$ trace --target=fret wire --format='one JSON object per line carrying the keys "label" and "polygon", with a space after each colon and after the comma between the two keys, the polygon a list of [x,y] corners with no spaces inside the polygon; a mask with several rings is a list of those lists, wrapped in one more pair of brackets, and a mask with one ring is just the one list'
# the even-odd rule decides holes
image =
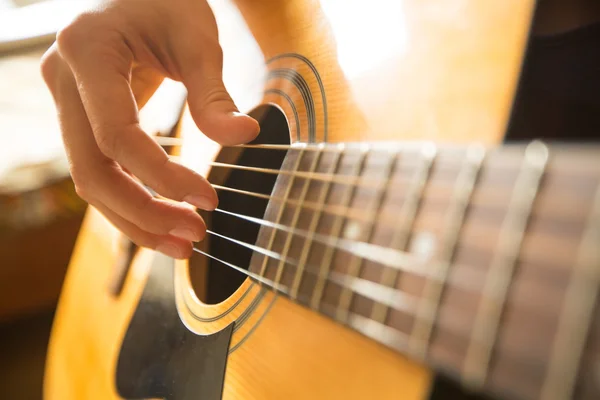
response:
{"label": "fret wire", "polygon": [[[342,175],[336,175],[324,173],[315,173],[310,175],[310,179],[318,181],[351,185],[355,185],[364,188],[372,188],[376,189],[381,186],[382,182],[387,181],[384,179],[380,181],[380,180],[372,178],[366,179],[359,178],[358,180]],[[270,168],[256,167],[246,165],[225,163],[211,161],[213,162],[206,162],[206,165],[219,168],[241,170],[258,173],[261,173],[273,175],[278,175],[293,176],[303,178],[309,178],[309,172],[299,171],[290,171]],[[181,157],[177,156],[169,156],[170,159],[176,161],[181,165],[185,165],[180,162]],[[399,183],[404,180],[400,177],[398,180]]]}
{"label": "fret wire", "polygon": [[442,235],[442,247],[437,260],[433,262],[430,268],[435,271],[436,279],[427,279],[418,306],[416,319],[409,337],[409,352],[420,359],[425,359],[431,336],[440,305],[441,298],[447,279],[449,270],[459,237],[460,232],[464,224],[464,217],[478,177],[485,154],[485,149],[481,146],[474,145],[468,149],[464,165],[457,178],[455,188],[444,225],[444,231]]}
{"label": "fret wire", "polygon": [[[357,180],[349,176],[333,175],[321,173],[310,174],[310,179],[326,182],[331,182],[343,184],[353,184],[360,187],[377,189],[383,182],[387,182],[385,178],[380,180],[372,177],[365,179],[360,178]],[[305,178],[309,177],[309,172],[299,171],[292,171],[270,168],[257,167],[246,165],[218,162],[216,161],[208,161],[206,165],[218,168],[237,169],[251,172],[275,175],[287,175]],[[323,153],[325,148],[325,142],[311,147],[301,147],[298,149],[317,151],[320,149]],[[420,146],[420,151],[426,151],[434,146],[431,142]],[[169,155],[169,159],[181,163],[183,157],[175,155]],[[337,151],[340,145],[328,148],[330,152]],[[398,154],[400,151],[392,151],[385,149],[392,154]],[[456,161],[462,161],[460,158]]]}
{"label": "fret wire", "polygon": [[[351,207],[340,205],[336,205],[325,208],[322,208],[322,205],[317,202],[313,202],[307,201],[301,202],[294,199],[284,199],[280,197],[268,195],[263,193],[258,193],[211,183],[214,189],[218,190],[222,190],[254,197],[295,206],[305,208],[316,211],[322,211],[326,213],[343,217],[348,217],[349,212],[353,210]],[[364,222],[369,222],[369,220],[361,214],[360,216],[353,216],[351,219]],[[331,181],[326,182],[324,183],[331,183]]]}
{"label": "fret wire", "polygon": [[[396,141],[384,142],[380,141],[368,143],[360,142],[321,143],[324,145],[322,151],[327,152],[336,152],[339,145],[344,145],[347,149],[358,150],[366,144],[372,146],[378,146],[379,149],[392,151],[394,153],[408,151],[420,151],[422,147],[430,147],[433,142],[424,140],[425,141]],[[295,142],[289,145],[269,144],[243,144],[222,146],[222,148],[238,148],[282,151],[293,150],[317,151],[317,143],[299,142]],[[184,142],[184,138],[158,136],[153,138],[160,146],[183,146]],[[449,149],[457,146],[448,145]]]}
{"label": "fret wire", "polygon": [[[311,298],[310,305],[312,309],[318,310],[320,306],[323,293],[335,252],[338,246],[340,233],[345,221],[341,216],[336,216],[333,222],[329,237],[334,237],[334,245],[325,247],[320,269]],[[357,180],[363,171],[368,148],[363,146],[361,150],[359,162],[355,163],[352,175]],[[354,197],[356,186],[350,185],[345,188],[341,203],[347,208]]]}
{"label": "fret wire", "polygon": [[[287,200],[292,188],[295,177],[291,176],[288,181],[286,189],[284,193],[283,200]],[[264,277],[266,270],[268,261],[268,257],[263,257],[259,275]],[[276,231],[275,229],[272,229],[269,238],[267,248],[269,251],[272,247],[274,242]],[[303,155],[303,150],[300,150],[295,161],[293,169],[298,169],[301,160]],[[282,203],[277,213],[276,222],[279,223],[283,215],[283,212],[285,208]]]}
{"label": "fret wire", "polygon": [[[263,144],[254,145],[250,144],[246,144],[229,146],[221,146],[227,148],[238,147],[238,148],[261,149],[276,150],[280,150],[284,151],[292,149],[296,149],[307,146],[304,143],[295,143],[290,145]],[[177,137],[173,137],[155,136],[157,137],[152,137],[156,143],[162,146],[183,146],[185,139]],[[301,146],[301,144],[304,144],[305,146]]]}
{"label": "fret wire", "polygon": [[244,165],[215,162],[207,162],[207,164],[213,167],[234,169],[266,174],[292,176],[299,178],[305,178],[323,182],[355,185],[362,188],[377,188],[381,186],[382,181],[373,178],[367,179],[360,178],[356,180],[344,175],[335,175],[323,173],[312,173],[304,171],[291,171],[268,168],[255,167]]}
{"label": "fret wire", "polygon": [[[293,236],[289,231],[285,233],[286,237],[282,253],[282,257],[277,266],[275,280],[275,285],[279,285],[282,276],[284,271],[284,261],[287,256],[291,246]],[[298,199],[299,202],[303,202],[307,195],[311,180],[310,176],[313,174],[321,158],[322,152],[317,152],[310,164],[308,176],[305,179],[302,186],[300,195]],[[302,207],[295,207],[290,227],[292,229],[296,229],[297,224],[301,213]]]}
{"label": "fret wire", "polygon": [[521,169],[516,181],[506,215],[500,230],[496,254],[492,260],[484,286],[482,299],[475,317],[471,340],[467,350],[462,376],[465,384],[475,389],[481,388],[486,382],[490,359],[496,342],[498,328],[518,258],[532,208],[539,189],[548,159],[548,149],[542,142],[535,141],[526,147]]}
{"label": "fret wire", "polygon": [[555,339],[553,345],[546,375],[542,390],[541,400],[560,400],[572,398],[580,362],[592,320],[594,308],[599,294],[600,278],[600,208],[600,185],[599,183],[589,216],[586,229],[582,236],[579,252],[565,296],[564,304]]}
{"label": "fret wire", "polygon": [[[364,335],[380,342],[389,347],[398,351],[404,351],[407,339],[405,334],[388,326],[381,325],[375,329],[367,329],[377,323],[365,317],[352,313],[349,324],[348,325]],[[256,280],[262,284],[272,288],[273,281],[232,264],[224,260],[218,258],[209,253],[193,247],[193,251],[212,259],[245,275]],[[278,290],[283,294],[288,294],[290,289],[281,285]],[[307,298],[306,304],[309,302]]]}
{"label": "fret wire", "polygon": [[[416,274],[423,275],[428,272],[423,270],[422,261],[417,257],[407,253],[398,250],[360,241],[339,238],[333,235],[326,235],[318,233],[313,233],[313,237],[314,241],[321,243],[336,250],[342,250],[376,263],[395,269]],[[291,232],[301,237],[306,238],[310,236],[306,230],[296,229],[292,229],[284,225],[261,219],[245,215],[235,213],[217,208],[215,211],[226,214],[258,224],[273,228]],[[433,277],[429,272],[427,276]]]}
{"label": "fret wire", "polygon": [[[357,277],[349,277],[341,273],[332,270],[325,278],[325,282],[332,282],[356,292],[376,302],[385,302],[395,308],[411,313],[415,310],[416,302],[416,298],[399,290],[382,286],[378,283],[373,282]],[[223,235],[207,229],[208,234],[221,238],[237,245],[243,247],[277,261],[281,261],[295,267],[299,267],[299,261],[289,258],[284,258],[281,254],[274,251]],[[269,280],[269,286],[276,290],[286,294],[290,294],[290,287],[286,287],[281,283],[275,288],[276,282],[265,277],[250,272],[249,276],[253,278],[257,276],[264,278],[256,280],[263,283],[264,279]],[[305,269],[305,273],[318,276],[321,272],[322,266],[315,269]],[[243,268],[239,267],[235,269],[243,273]]]}
{"label": "fret wire", "polygon": [[[400,210],[397,226],[401,229],[395,229],[391,241],[390,248],[397,249],[401,251],[405,251],[407,247],[409,238],[417,215],[422,196],[432,168],[437,152],[434,146],[423,148],[421,155],[421,165],[415,171],[414,176],[409,187],[407,196]],[[372,308],[371,318],[376,321],[385,324],[389,313],[389,307],[381,304],[377,304]],[[382,274],[382,279],[381,283],[386,286],[390,286],[395,287],[399,275],[399,271],[389,270],[384,270]]]}
{"label": "fret wire", "polygon": [[[261,225],[290,232],[303,238],[313,240],[326,246],[331,246],[338,250],[344,251],[363,258],[368,261],[387,267],[394,269],[400,272],[408,273],[428,279],[436,279],[442,282],[442,278],[435,275],[436,271],[427,268],[423,260],[414,255],[394,249],[359,241],[355,241],[344,239],[336,241],[334,237],[317,233],[310,234],[307,230],[295,229],[289,229],[285,226],[280,224],[276,224],[269,221],[245,215],[239,214],[218,208],[213,211]],[[476,289],[470,282],[460,279],[451,279],[450,282],[462,290],[471,292]],[[466,268],[467,264],[461,264],[461,268]],[[382,288],[391,286],[381,284]]]}
{"label": "fret wire", "polygon": [[[332,215],[338,215],[359,222],[369,222],[365,216],[351,207],[345,207],[341,205],[329,205],[324,208],[317,202],[311,201],[300,202],[289,198],[285,200],[278,196],[274,196],[267,194],[249,191],[211,183],[215,190],[221,190],[270,201],[283,203],[316,211],[320,210],[324,213]],[[502,211],[505,204],[501,203],[494,203],[495,198],[492,199],[493,195],[504,196],[505,192],[505,187],[491,189],[487,187],[481,191],[485,194],[485,202],[480,198],[473,204],[477,207],[485,207],[486,212],[495,212]],[[556,193],[556,188],[552,193],[553,197],[552,204],[562,208],[566,202],[573,201],[580,201],[580,196],[571,196],[569,195],[565,198],[560,198],[560,193]],[[573,215],[568,210],[566,215],[563,209],[560,213],[554,216],[543,215],[545,221],[559,222],[572,219]],[[447,204],[449,195],[443,197],[434,193],[428,194],[428,199],[435,202],[436,207],[440,207]],[[395,185],[394,189],[405,198],[409,198],[410,185],[407,185],[407,189],[399,188]],[[377,222],[394,227],[398,224],[391,224],[388,217],[385,220]],[[436,182],[434,186],[434,190],[442,188],[447,189],[447,187]],[[547,173],[556,177],[560,177],[556,170],[552,170]],[[551,194],[544,194],[546,200]],[[386,218],[392,213],[386,213]],[[394,184],[399,183],[395,179]],[[172,201],[172,199],[164,198],[164,199]],[[537,217],[543,217],[540,213]],[[151,187],[146,189],[151,191]],[[546,208],[550,207],[547,203]]]}
{"label": "fret wire", "polygon": [[[348,288],[376,302],[385,302],[392,307],[413,316],[417,320],[422,317],[416,312],[417,298],[400,290],[383,286],[378,283],[359,278],[352,278],[340,273],[333,271],[327,276],[326,280]],[[387,345],[402,351],[407,351],[408,337],[405,333],[357,314],[350,312],[348,320],[345,324],[368,336],[376,339]],[[217,258],[200,250],[192,248],[197,252],[219,261],[281,293],[290,296],[290,286],[280,285],[275,289],[274,281],[256,274]],[[210,231],[209,234],[215,235],[231,241],[236,244],[261,253],[277,260],[282,259],[280,254]],[[396,340],[393,345],[389,339],[394,336],[397,340],[397,335],[403,336],[402,347]],[[307,306],[309,302],[308,296],[299,296],[300,303]],[[357,317],[362,321],[371,321],[368,326],[357,324]],[[288,258],[285,262],[297,267],[297,262]],[[319,275],[319,270],[309,270],[305,272],[314,275]],[[331,304],[325,304],[326,308],[335,311],[336,307]],[[453,328],[448,327],[450,333],[463,334]],[[376,327],[381,331],[379,332],[371,327]],[[317,311],[322,312],[321,308]]]}
{"label": "fret wire", "polygon": [[[325,205],[325,201],[330,192],[331,182],[326,182],[321,189],[318,199],[317,204],[321,204],[321,208],[314,211],[309,225],[307,237],[304,239],[299,262],[299,266],[296,271],[291,288],[290,298],[297,299],[298,293],[302,279],[304,270],[310,253],[310,249],[314,240],[315,233],[321,218]],[[335,158],[330,167],[328,173],[335,173],[339,166],[340,161],[342,157],[342,148],[339,148],[339,151],[335,154]]]}
{"label": "fret wire", "polygon": [[[366,228],[365,238],[366,243],[371,241],[374,230],[376,218],[380,211],[384,200],[386,196],[386,189],[389,185],[390,180],[397,164],[398,154],[394,154],[386,166],[384,174],[387,178],[385,182],[381,184],[374,199],[371,199],[371,204],[368,208],[369,222]],[[341,322],[347,323],[347,319],[350,312],[354,292],[345,287],[340,294],[338,305],[336,312],[336,319]],[[351,278],[358,277],[362,268],[364,258],[358,257],[352,257],[348,266],[346,275]]]}
{"label": "fret wire", "polygon": [[[420,259],[415,255],[394,249],[359,241],[344,239],[338,241],[332,236],[316,233],[311,235],[309,231],[300,229],[290,229],[284,225],[274,223],[266,220],[245,215],[218,208],[213,211],[251,222],[259,225],[290,232],[303,238],[313,240],[326,246],[331,246],[338,250],[344,251],[363,258],[374,263],[397,270],[400,272],[408,273],[428,279],[436,279],[440,281],[443,279],[435,275],[436,271],[426,268],[425,260]],[[462,290],[472,292],[475,288],[470,282],[460,279],[450,279],[452,283]],[[461,268],[466,268],[467,264],[461,264]],[[382,288],[391,286],[381,284]]]}

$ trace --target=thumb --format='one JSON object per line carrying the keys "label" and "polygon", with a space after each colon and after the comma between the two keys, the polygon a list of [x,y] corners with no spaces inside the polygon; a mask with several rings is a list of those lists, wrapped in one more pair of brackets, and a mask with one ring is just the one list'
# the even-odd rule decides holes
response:
{"label": "thumb", "polygon": [[216,46],[212,45],[210,52],[204,47],[202,54],[198,54],[198,48],[192,54],[188,53],[186,57],[180,58],[180,69],[182,73],[182,80],[188,91],[188,102],[191,114],[197,126],[206,136],[223,145],[232,145],[246,143],[255,138],[258,134],[260,129],[257,121],[247,115],[240,113],[234,102],[226,89],[222,79],[222,52],[217,42]]}

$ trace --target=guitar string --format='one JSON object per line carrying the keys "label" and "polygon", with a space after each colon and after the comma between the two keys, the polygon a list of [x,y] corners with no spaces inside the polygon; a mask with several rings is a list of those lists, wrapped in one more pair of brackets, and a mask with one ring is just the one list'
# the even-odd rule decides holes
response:
{"label": "guitar string", "polygon": [[[338,183],[362,187],[375,188],[381,182],[371,177],[367,182],[365,177],[345,176],[332,176],[322,173],[314,173],[302,171],[297,172],[224,163],[214,162],[210,162],[209,165],[216,167],[245,170],[250,172],[263,173],[277,175],[285,175],[293,177],[302,177],[317,181]],[[254,192],[211,183],[213,188],[263,199],[275,201],[282,203],[312,210],[345,217],[362,222],[368,222],[363,214],[357,214],[355,208],[341,205],[326,206],[324,209],[322,205],[309,201],[299,202],[293,199],[284,199],[262,193]],[[230,147],[258,148],[279,148],[308,149],[310,146],[270,145],[241,145]],[[395,179],[394,184],[410,183],[410,178],[404,179]],[[428,200],[441,200],[443,196],[434,197],[432,192],[428,197]],[[497,186],[493,188],[487,188],[486,191],[491,193],[495,190],[499,190]],[[442,191],[444,187],[438,183],[437,188]],[[319,148],[314,146],[309,149],[319,150]],[[488,196],[496,199],[498,196]],[[497,208],[497,203],[493,205]]]}
{"label": "guitar string", "polygon": [[[193,247],[193,251],[209,258],[237,271],[246,276],[256,280],[274,291],[291,297],[290,292],[290,286],[280,283],[276,286],[274,281],[268,278],[231,263],[213,255],[201,249]],[[402,302],[395,304],[388,302],[391,307],[407,313],[412,316],[417,316],[413,311],[416,309],[416,301],[417,297],[401,290],[383,286],[375,282],[368,281],[372,288],[380,287],[387,294],[394,292],[397,296],[391,296],[392,301],[402,297]],[[332,271],[326,280],[343,287],[347,288],[367,297],[370,295],[364,290],[355,291],[356,287],[346,281],[357,281],[361,278],[356,278],[348,279],[342,274]],[[376,296],[369,297],[374,301],[380,301],[386,298],[382,295]],[[308,274],[317,276],[319,272],[312,270],[305,270]],[[295,300],[301,299],[296,297]]]}
{"label": "guitar string", "polygon": [[[268,195],[263,193],[253,192],[221,185],[211,184],[215,189],[222,190],[234,193],[276,202],[303,208],[314,211],[319,211],[336,216],[346,217],[348,220],[360,222],[369,222],[362,213],[358,213],[354,208],[341,205],[321,207],[316,203],[307,201],[302,203],[292,199],[284,199],[280,197]],[[397,230],[398,228],[397,224],[391,223],[384,218],[379,220],[379,227],[386,228]],[[544,234],[550,237],[557,235],[562,237],[564,233],[557,232],[550,230]],[[484,224],[479,223],[479,225],[487,227],[496,225],[487,220]],[[545,216],[535,216],[541,221],[552,220]],[[491,208],[490,211],[496,211],[502,209]]]}
{"label": "guitar string", "polygon": [[[228,262],[200,249],[194,247],[192,250],[195,252],[205,256],[239,272],[248,277],[255,279],[275,292],[281,293],[292,298],[290,294],[290,287],[281,283],[276,286],[274,281],[268,278],[259,275],[236,265]],[[404,297],[403,303],[415,303],[415,297],[406,293],[406,292],[399,290],[397,292],[397,296],[388,296],[388,299],[396,300],[400,297]],[[395,304],[390,304],[390,307],[397,309],[417,318],[413,311],[415,307],[410,308],[407,306],[400,308],[398,306],[403,304],[399,302]],[[330,278],[328,279],[343,287],[347,287],[354,291],[354,288],[346,283],[343,278],[336,281]],[[305,305],[308,306],[308,298],[304,294],[300,293],[292,299],[302,302],[305,299]],[[331,304],[321,302],[320,305],[336,308],[336,306]],[[392,328],[393,329],[400,334],[404,333],[400,329]],[[391,288],[383,288],[386,290],[394,290]],[[367,293],[360,292],[364,295]],[[382,300],[385,297],[381,296]],[[377,285],[375,282],[373,285]]]}
{"label": "guitar string", "polygon": [[[337,250],[341,250],[349,253],[354,256],[361,257],[368,261],[380,264],[401,272],[412,273],[428,279],[434,279],[441,281],[442,276],[436,276],[429,271],[424,271],[418,267],[426,262],[413,254],[402,251],[365,242],[348,239],[337,239],[328,235],[311,232],[297,228],[293,228],[263,219],[240,214],[230,211],[218,208],[214,211],[253,223],[273,229],[278,229],[291,234],[296,235],[304,239],[311,240],[321,244],[329,246]],[[448,281],[454,287],[464,290],[473,290],[473,283],[452,278]],[[253,245],[247,244],[249,246],[257,247],[256,250],[260,252],[267,252],[268,250]],[[231,241],[237,241],[237,239],[224,237],[222,238]],[[539,261],[532,258],[527,261],[534,263]],[[377,284],[384,287],[391,287],[386,285]],[[463,269],[466,265],[459,264]],[[471,246],[470,244],[462,244],[464,245]],[[413,262],[415,266],[411,266]]]}
{"label": "guitar string", "polygon": [[[288,174],[294,176],[303,176],[327,182],[336,181],[336,179],[324,174],[304,172],[300,171],[295,173],[290,171],[282,171],[274,169],[269,169],[214,162],[210,164],[215,167],[234,168],[243,169],[254,172],[262,172],[271,174],[282,175]],[[301,149],[306,149],[316,151],[323,151],[324,147],[318,146],[280,145],[240,145],[235,147],[261,149],[274,149],[278,150]],[[245,191],[220,185],[212,185],[217,189],[226,190],[269,200],[281,201],[282,199],[260,193]],[[337,181],[341,183],[360,185],[360,177],[340,177]],[[289,203],[308,208],[317,208],[308,202],[299,203],[292,200],[288,200],[284,203]],[[266,221],[245,216],[235,215],[237,218],[246,217],[252,222],[265,224]],[[181,140],[175,140],[167,144],[174,144],[181,145]],[[325,210],[319,207],[321,211],[337,213],[334,211],[326,208]],[[339,148],[331,147],[326,149],[339,152]],[[342,216],[347,216],[349,214],[342,212],[352,208],[347,208],[341,212]],[[370,244],[358,242],[359,245],[374,246]],[[406,253],[402,254],[397,251],[396,255],[406,256]],[[279,226],[278,229],[285,229],[285,226]],[[332,207],[337,209],[340,214],[340,207]],[[325,242],[328,242],[330,238],[326,238]],[[219,212],[225,210],[215,210]],[[370,187],[372,184],[366,184]],[[354,252],[350,251],[351,255]],[[230,215],[234,216],[232,212]]]}
{"label": "guitar string", "polygon": [[[402,262],[411,257],[408,253],[395,249],[365,242],[346,238],[342,239],[335,237],[323,234],[310,235],[309,232],[298,229],[294,229],[290,231],[289,227],[266,220],[217,208],[213,211],[229,215],[229,216],[272,228],[290,232],[306,238],[309,237],[313,240],[329,246],[349,252],[354,255],[355,248],[360,249],[360,252],[364,258],[370,261],[378,262],[401,271],[392,261]],[[322,208],[306,203],[299,203],[292,200],[288,200],[283,202],[285,203],[315,209],[323,212],[341,215],[347,218],[361,221],[357,216],[337,212],[329,207]],[[219,185],[212,185],[218,189],[228,190],[237,193],[256,197],[267,200],[283,201],[284,199],[259,193],[246,191]],[[398,226],[394,224],[385,223],[385,220],[380,222],[381,227],[398,230]],[[476,245],[472,245],[473,242],[469,242],[469,246],[479,250],[485,251],[487,248]],[[532,258],[528,260],[535,264],[540,261],[536,259]],[[153,192],[154,197],[165,199],[164,197]]]}
{"label": "guitar string", "polygon": [[299,178],[306,178],[312,181],[331,183],[335,183],[351,185],[361,188],[376,188],[381,185],[382,182],[388,182],[388,179],[380,180],[373,177],[357,177],[341,175],[336,175],[316,172],[292,171],[264,168],[254,167],[243,165],[214,162],[209,162],[208,165],[219,168],[233,169],[266,174],[289,176]]}
{"label": "guitar string", "polygon": [[[370,261],[382,264],[392,268],[407,272],[419,273],[421,271],[416,267],[410,266],[422,262],[415,256],[402,251],[373,244],[366,242],[343,238],[339,238],[329,235],[311,232],[297,228],[291,228],[284,225],[262,219],[235,213],[226,210],[216,209],[215,211],[267,227],[296,235],[305,239],[310,239],[321,244],[333,247],[338,250],[346,251],[355,256],[362,257]],[[223,237],[234,242],[237,239],[225,237]],[[267,252],[268,250],[260,248],[254,249]]]}
{"label": "guitar string", "polygon": [[[314,211],[324,212],[328,214],[340,216],[350,218],[348,219],[364,222],[370,222],[356,207],[341,205],[329,205],[324,207],[315,202],[309,201],[300,202],[293,199],[285,199],[280,197],[257,192],[254,192],[222,185],[215,184],[211,184],[216,190],[220,190],[276,202],[303,208]],[[441,197],[428,197],[428,200],[446,200]]]}
{"label": "guitar string", "polygon": [[[348,149],[359,150],[367,146],[374,145],[377,149],[386,150],[390,152],[402,150],[421,150],[427,147],[436,147],[435,143],[430,141],[414,142],[392,142],[394,149],[389,149],[383,146],[377,147],[379,145],[386,144],[386,142],[376,142],[370,143],[356,142],[324,143],[315,143],[297,142],[288,145],[270,144],[244,144],[220,146],[223,148],[256,149],[278,151],[299,150],[318,152],[322,151],[327,152],[338,152],[342,149],[350,148]],[[157,144],[164,146],[181,147],[185,144],[183,138],[157,136],[153,138]],[[452,148],[451,144],[446,147]]]}
{"label": "guitar string", "polygon": [[[260,150],[279,151],[298,150],[314,152],[342,152],[346,150],[353,150],[347,155],[353,155],[362,151],[378,151],[391,155],[397,154],[406,155],[417,155],[423,152],[427,153],[439,149],[443,150],[435,163],[441,166],[460,166],[468,147],[464,146],[448,144],[437,144],[433,142],[421,141],[423,142],[374,142],[370,143],[354,142],[326,143],[311,143],[299,142],[289,145],[259,144],[246,144],[226,146],[221,146],[221,149],[237,149]],[[521,158],[527,145],[505,145],[501,147],[488,147],[479,143],[474,143],[470,146],[477,145],[486,150],[488,155],[502,149],[511,157],[506,159],[500,158],[494,167],[495,171],[515,170],[513,157]],[[183,139],[168,137],[154,137],[155,141],[161,146],[184,147]],[[179,155],[167,154],[172,160],[180,160],[184,157]],[[517,149],[516,153],[512,153],[509,149]],[[389,144],[389,147],[384,147],[383,144]],[[236,164],[227,164],[232,167]]]}
{"label": "guitar string", "polygon": [[[307,201],[300,202],[293,199],[285,199],[275,196],[257,192],[250,191],[217,184],[209,183],[216,189],[250,196],[267,200],[271,200],[286,204],[309,209],[315,211],[324,211],[325,213],[347,217],[351,219],[365,222],[369,222],[362,214],[356,215],[356,207],[340,205],[332,205],[324,208],[315,202]],[[294,173],[290,171],[282,171],[274,169],[263,169],[255,167],[221,163],[209,163],[209,165],[213,165],[224,168],[245,170],[259,173],[263,172],[268,174],[279,175],[285,175],[293,177],[304,177],[308,179],[313,179],[314,174],[308,172],[299,174]],[[485,196],[490,198],[491,202],[486,203],[487,208],[492,207],[491,211],[497,211],[498,203],[492,203],[498,198],[498,194],[504,186],[500,184],[490,188],[485,187]],[[362,178],[336,179],[329,179],[328,177],[322,176],[313,180],[317,181],[339,183],[361,187],[360,182]],[[443,196],[442,193],[438,193],[434,190],[428,194],[427,200],[436,202],[448,200],[447,196]],[[437,182],[435,187],[437,191],[442,192],[446,189],[450,190],[454,186]],[[393,184],[405,184],[410,183],[410,177],[405,179],[394,179]],[[372,189],[376,187],[372,182],[378,182],[377,180],[373,180],[362,187]],[[441,204],[448,206],[449,202]],[[511,188],[508,184],[505,188]],[[353,184],[352,181],[359,181]],[[447,182],[451,182],[450,178]],[[434,181],[429,180],[430,183]]]}
{"label": "guitar string", "polygon": [[[410,294],[406,291],[356,277],[348,277],[341,273],[334,271],[330,271],[330,275],[325,278],[327,281],[348,289],[375,302],[379,302],[404,313],[412,317],[417,318],[417,301],[420,297]],[[279,292],[290,297],[290,287],[281,283],[276,287],[274,281],[266,277],[248,270],[219,258],[203,250],[193,247],[193,251],[216,261],[246,276],[256,280],[268,287],[274,291]],[[233,239],[232,243],[258,252],[266,257],[276,260],[281,259],[279,254],[244,242]],[[310,275],[318,276],[318,270],[304,268],[304,272]],[[449,325],[443,327],[450,332],[458,332],[458,327]],[[282,261],[297,267],[296,260],[288,258]],[[212,231],[208,231],[209,234],[226,239],[232,239]],[[451,287],[461,288],[458,284]],[[302,299],[299,295],[295,300]],[[336,308],[338,307],[332,304],[330,306]],[[419,317],[420,321],[426,318]]]}
{"label": "guitar string", "polygon": [[[246,170],[252,172],[259,172],[277,175],[291,175],[301,177],[305,177],[320,181],[353,184],[360,187],[370,187],[375,186],[372,180],[365,182],[360,179],[346,179],[343,176],[333,177],[318,173],[309,173],[301,171],[296,172],[236,165],[216,162],[211,162],[210,166],[217,167]],[[252,278],[260,281],[274,290],[289,295],[289,291],[287,286],[280,285],[274,286],[274,282],[264,277],[258,275],[220,259],[204,251],[194,248],[194,251],[236,270],[241,273]],[[290,146],[270,146],[268,147],[247,145],[248,148],[267,148],[284,150],[285,149],[296,149],[296,147]],[[391,289],[399,294],[405,296],[410,297],[413,301],[415,296],[411,296],[400,290]],[[273,196],[264,195],[266,200],[278,200]],[[210,231],[207,233],[227,239],[231,239]],[[310,269],[303,270],[310,275],[318,273]],[[354,291],[353,287],[341,282],[340,286],[347,287]],[[241,191],[238,193],[247,194],[252,194],[263,195],[258,193],[246,192]],[[235,188],[228,188],[221,186],[215,188],[226,190]],[[411,315],[416,316],[413,311],[415,307],[411,307]],[[268,257],[272,257],[274,254],[264,254]],[[238,245],[243,246],[240,242],[233,242]],[[328,276],[327,280],[336,281]],[[218,209],[214,211],[220,212],[225,210]],[[291,263],[286,258],[285,263]],[[253,250],[256,251],[256,246],[254,246]],[[374,286],[379,284],[373,282]],[[316,148],[313,150],[320,150]]]}
{"label": "guitar string", "polygon": [[[359,314],[354,311],[350,311],[350,315],[354,318],[362,318],[372,329],[365,331],[358,329],[356,324],[350,324],[346,323],[346,325],[359,331],[385,344],[402,351],[408,351],[408,345],[404,337],[403,339],[404,343],[398,341],[398,335],[402,336],[408,334],[402,329],[385,323],[380,323]],[[219,258],[205,251],[194,247],[192,251],[205,256],[239,272],[248,277],[255,279],[275,292],[278,292],[290,297],[290,287],[285,285],[279,284],[276,288],[273,281],[233,264]],[[405,313],[416,321],[423,321],[427,319],[415,312],[417,297],[409,294],[401,290],[395,290],[398,296],[387,296],[387,300],[391,299],[396,302],[388,306]],[[461,331],[462,326],[457,324],[445,323],[441,319],[436,321],[427,321],[434,324],[438,329],[442,329],[446,332],[461,337],[468,337],[470,333]],[[446,321],[449,321],[459,317],[465,308],[455,306],[452,308],[448,308],[445,312],[454,316]],[[332,315],[338,306],[332,304],[327,302],[319,302],[319,309],[329,309]],[[293,300],[300,301],[304,306],[308,306],[308,300],[306,295],[299,293]],[[342,281],[336,284],[341,286],[345,286],[358,293],[364,296],[366,294],[355,291],[353,287],[349,286]],[[405,306],[398,308],[403,303],[412,304],[412,307]],[[380,328],[375,328],[372,324],[377,324]],[[506,354],[512,353],[507,348]],[[377,284],[373,283],[374,288]],[[387,290],[392,289],[388,287]]]}
{"label": "guitar string", "polygon": [[[310,179],[312,181],[350,185],[361,188],[377,189],[383,183],[389,183],[389,179],[378,179],[372,176],[357,176],[359,177],[338,174],[337,175],[318,172],[298,171],[292,171],[268,168],[256,167],[238,164],[233,164],[218,162],[207,162],[206,165],[218,168],[241,170],[251,172],[268,174]],[[180,156],[168,156],[172,160],[178,162],[182,165]],[[408,178],[394,179],[394,183],[406,183]]]}

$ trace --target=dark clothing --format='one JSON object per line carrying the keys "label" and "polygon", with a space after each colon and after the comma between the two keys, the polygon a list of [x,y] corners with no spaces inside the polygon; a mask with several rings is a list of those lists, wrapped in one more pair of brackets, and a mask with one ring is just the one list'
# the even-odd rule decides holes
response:
{"label": "dark clothing", "polygon": [[598,141],[600,137],[600,23],[591,25],[561,34],[532,38],[527,54],[506,140],[515,140],[540,138],[546,140],[571,141]]}

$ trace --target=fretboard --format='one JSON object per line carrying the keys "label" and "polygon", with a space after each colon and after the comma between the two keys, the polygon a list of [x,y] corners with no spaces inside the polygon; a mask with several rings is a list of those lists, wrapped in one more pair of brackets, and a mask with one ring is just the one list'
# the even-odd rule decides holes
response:
{"label": "fretboard", "polygon": [[522,399],[568,399],[576,393],[581,398],[598,398],[600,369],[598,315],[598,294],[600,269],[600,146],[548,146],[536,143],[487,149],[478,146],[438,147],[428,144],[357,144],[295,147],[288,151],[268,206],[249,269],[286,296],[379,342],[462,381],[471,388]]}

